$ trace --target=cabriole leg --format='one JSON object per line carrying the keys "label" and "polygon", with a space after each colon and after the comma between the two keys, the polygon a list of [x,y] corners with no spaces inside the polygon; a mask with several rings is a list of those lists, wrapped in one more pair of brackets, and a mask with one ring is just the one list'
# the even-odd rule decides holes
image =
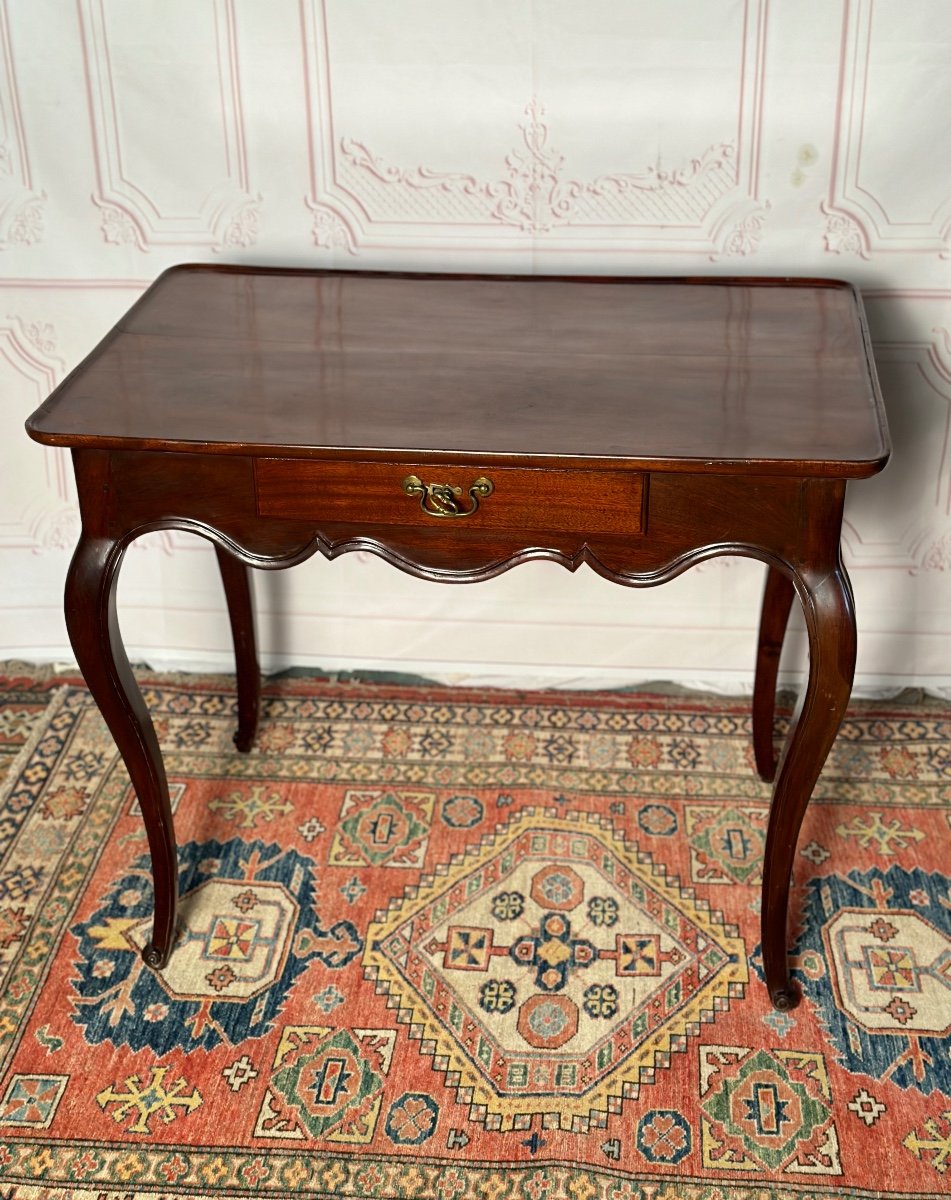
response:
{"label": "cabriole leg", "polygon": [[160,969],[166,964],[173,944],[178,893],[177,855],[166,774],[154,728],[124,650],[118,627],[115,598],[118,575],[125,547],[114,539],[82,533],[67,576],[65,599],[66,621],[71,644],[86,683],[115,740],[128,771],[141,808],[151,855],[155,897],[152,939],[142,953],[147,965]]}
{"label": "cabriole leg", "polygon": [[789,979],[787,959],[787,919],[789,888],[798,836],[808,801],[840,726],[850,695],[855,666],[856,628],[851,587],[845,570],[840,562],[829,572],[801,573],[796,582],[805,615],[809,649],[809,674],[787,737],[774,787],[765,848],[761,919],[764,971],[771,1001],[778,1010],[794,1008],[799,998]]}
{"label": "cabriole leg", "polygon": [[226,597],[235,651],[238,706],[238,725],[233,739],[238,751],[247,752],[251,749],[258,725],[260,698],[260,674],[257,658],[250,573],[248,566],[216,544],[215,550]]}
{"label": "cabriole leg", "polygon": [[764,589],[760,620],[754,683],[752,718],[753,747],[757,772],[764,781],[771,782],[775,776],[777,762],[773,735],[778,668],[794,592],[793,584],[785,574],[773,567],[769,566]]}

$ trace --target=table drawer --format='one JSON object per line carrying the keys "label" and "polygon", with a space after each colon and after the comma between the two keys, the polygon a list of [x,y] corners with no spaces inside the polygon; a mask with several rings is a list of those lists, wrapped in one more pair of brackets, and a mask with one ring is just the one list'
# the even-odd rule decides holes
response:
{"label": "table drawer", "polygon": [[521,528],[586,534],[643,534],[646,524],[647,476],[641,471],[550,470],[530,468],[476,468],[450,463],[391,463],[269,458],[255,460],[256,502],[259,515],[284,519],[382,525],[450,527],[488,530]]}

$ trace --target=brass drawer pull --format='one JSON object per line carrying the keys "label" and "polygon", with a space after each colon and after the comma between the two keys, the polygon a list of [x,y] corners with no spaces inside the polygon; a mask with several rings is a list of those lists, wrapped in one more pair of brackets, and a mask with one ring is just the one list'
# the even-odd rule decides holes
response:
{"label": "brass drawer pull", "polygon": [[430,516],[438,518],[459,518],[471,516],[478,510],[480,500],[489,496],[494,491],[494,485],[488,477],[481,476],[474,481],[466,491],[472,502],[471,507],[463,508],[458,499],[464,494],[462,488],[443,483],[432,483],[424,484],[418,476],[410,475],[402,480],[402,489],[407,496],[419,496],[421,510]]}

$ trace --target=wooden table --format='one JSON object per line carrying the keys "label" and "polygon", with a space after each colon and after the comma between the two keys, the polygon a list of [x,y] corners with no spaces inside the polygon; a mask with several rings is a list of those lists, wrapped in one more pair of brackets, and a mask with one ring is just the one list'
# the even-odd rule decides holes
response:
{"label": "wooden table", "polygon": [[[528,559],[549,558],[573,570],[584,562],[606,578],[635,587],[657,584],[714,555],[737,554],[767,563],[753,699],[753,739],[758,772],[775,781],[766,842],[761,920],[765,974],[772,1003],[782,1010],[797,1003],[785,963],[788,886],[803,812],[846,709],[854,670],[856,629],[850,585],[839,554],[845,481],[872,475],[888,460],[888,437],[859,299],[850,285],[826,280],[470,277],[187,266],[166,271],[26,424],[40,443],[72,447],[83,526],[66,584],[66,617],[75,656],[125,760],[145,818],[155,882],[154,926],[145,961],[160,969],[172,951],[178,890],[175,836],[163,762],[153,727],[121,644],[115,610],[117,573],[129,543],[144,532],[175,528],[199,534],[214,542],[226,592],[238,663],[238,749],[249,750],[257,723],[259,688],[248,567],[287,567],[313,555],[368,550],[418,577],[449,582],[481,581]],[[794,592],[803,606],[810,653],[809,675],[777,768],[772,739],[777,664]]]}

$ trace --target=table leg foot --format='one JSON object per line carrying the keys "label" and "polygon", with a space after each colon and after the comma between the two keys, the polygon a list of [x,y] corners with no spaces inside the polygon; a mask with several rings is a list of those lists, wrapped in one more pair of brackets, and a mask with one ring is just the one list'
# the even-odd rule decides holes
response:
{"label": "table leg foot", "polygon": [[793,584],[785,574],[773,567],[769,567],[762,602],[754,682],[752,717],[753,748],[757,772],[764,781],[771,782],[775,779],[777,761],[774,743],[774,719],[778,668],[794,592]]}
{"label": "table leg foot", "polygon": [[770,999],[773,1006],[777,1011],[786,1012],[792,1010],[799,1004],[801,998],[799,992],[790,985],[784,988],[778,989],[770,994]]}
{"label": "table leg foot", "polygon": [[171,950],[171,945],[162,951],[155,947],[151,941],[143,948],[142,954],[142,958],[145,964],[149,967],[156,970],[160,970],[166,966],[170,956]]}
{"label": "table leg foot", "polygon": [[257,657],[250,572],[247,566],[217,544],[215,550],[226,597],[235,651],[238,703],[238,727],[233,736],[234,745],[241,753],[248,753],[252,748],[258,725],[260,702],[260,674]]}
{"label": "table leg foot", "polygon": [[177,859],[172,814],[164,765],[152,722],[130,667],[120,638],[114,594],[125,546],[113,539],[82,533],[67,575],[65,606],[67,628],[76,659],[92,695],[113,736],[125,764],[140,805],[150,849],[155,897],[152,941],[146,951],[159,966],[168,960],[174,937],[178,891]]}
{"label": "table leg foot", "polygon": [[845,569],[839,563],[832,571],[798,575],[796,583],[803,604],[809,644],[809,675],[787,736],[774,787],[765,847],[761,917],[764,973],[768,992],[775,1007],[782,1010],[795,1006],[798,996],[789,976],[787,961],[787,921],[789,890],[798,835],[810,796],[843,718],[850,695],[855,663],[856,633],[851,589]]}

